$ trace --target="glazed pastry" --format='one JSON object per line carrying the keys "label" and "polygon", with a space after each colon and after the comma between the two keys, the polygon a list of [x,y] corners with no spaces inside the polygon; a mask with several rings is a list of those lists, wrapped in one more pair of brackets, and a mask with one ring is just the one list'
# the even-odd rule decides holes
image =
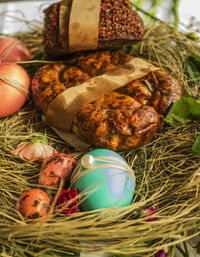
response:
{"label": "glazed pastry", "polygon": [[85,73],[78,68],[76,67],[69,67],[63,64],[55,63],[53,64],[49,64],[44,66],[36,72],[35,76],[32,82],[32,89],[34,100],[37,106],[45,113],[47,109],[49,104],[61,93],[68,88],[72,86],[80,85],[82,83],[88,80],[90,77]]}
{"label": "glazed pastry", "polygon": [[103,50],[105,51],[99,51],[81,52],[75,53],[68,58],[67,62],[69,65],[73,65],[80,68],[81,70],[85,72],[91,77],[92,77],[105,73],[105,72],[114,68],[117,66],[125,63],[132,59],[132,57],[121,52],[115,51]]}
{"label": "glazed pastry", "polygon": [[162,117],[157,113],[153,107],[141,104],[133,98],[129,96],[115,92],[112,92],[91,103],[84,106],[74,118],[72,129],[74,134],[84,141],[101,148],[106,148],[114,150],[127,150],[146,144],[157,132],[162,126]]}
{"label": "glazed pastry", "polygon": [[[163,124],[163,118],[167,113],[172,104],[183,95],[183,89],[177,80],[160,70],[156,70],[149,73],[140,79],[134,80],[122,87],[82,107],[80,111],[74,116],[72,127],[72,132],[79,138],[85,142],[97,147],[107,148],[115,151],[128,150],[143,145],[152,139],[161,128]],[[131,57],[122,53],[113,51],[100,51],[79,54],[76,54],[69,59],[68,65],[60,64],[49,64],[40,69],[36,74],[32,84],[32,90],[35,103],[45,113],[50,103],[62,92],[70,87],[79,85],[86,81],[91,77],[101,74],[115,67],[120,64],[126,63]]]}
{"label": "glazed pastry", "polygon": [[32,89],[34,100],[37,106],[45,113],[49,104],[62,92],[69,87],[79,85],[86,81],[90,78],[104,73],[109,70],[114,69],[117,65],[122,64],[130,60],[131,57],[123,53],[115,51],[96,51],[92,52],[85,52],[73,54],[67,61],[68,65],[56,63],[46,65],[37,71],[32,82]]}
{"label": "glazed pastry", "polygon": [[163,115],[166,115],[170,108],[183,94],[183,89],[179,82],[171,76],[160,70],[156,70],[149,73],[145,76],[139,79],[140,80],[135,80],[129,83],[125,86],[117,90],[118,92],[129,95],[129,96],[133,97],[141,103],[141,104],[153,106],[157,112]]}

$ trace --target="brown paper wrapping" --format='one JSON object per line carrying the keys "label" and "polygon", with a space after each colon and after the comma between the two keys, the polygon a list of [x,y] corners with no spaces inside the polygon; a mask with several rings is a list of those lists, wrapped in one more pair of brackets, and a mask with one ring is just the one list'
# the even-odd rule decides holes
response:
{"label": "brown paper wrapping", "polygon": [[72,0],[62,0],[60,8],[59,17],[59,30],[61,43],[64,51],[68,52],[69,51],[68,36],[68,29],[67,31],[69,18],[71,8],[71,4]]}
{"label": "brown paper wrapping", "polygon": [[61,41],[62,45],[66,52],[72,53],[73,52],[85,50],[96,50],[98,46],[98,36],[99,20],[101,0],[86,0],[88,1],[82,0],[63,0],[60,9],[59,24]]}
{"label": "brown paper wrapping", "polygon": [[102,75],[92,78],[78,86],[69,88],[56,97],[52,103],[49,106],[46,113],[45,120],[46,123],[53,127],[57,134],[71,145],[77,149],[83,149],[89,146],[82,142],[75,140],[76,136],[71,133],[71,127],[73,120],[74,116],[80,111],[83,106],[99,98],[104,95],[109,93],[116,89],[125,85],[133,80],[138,79],[144,76],[151,71],[158,69],[158,68],[140,58],[134,58],[124,64],[119,66],[112,70],[108,71]]}

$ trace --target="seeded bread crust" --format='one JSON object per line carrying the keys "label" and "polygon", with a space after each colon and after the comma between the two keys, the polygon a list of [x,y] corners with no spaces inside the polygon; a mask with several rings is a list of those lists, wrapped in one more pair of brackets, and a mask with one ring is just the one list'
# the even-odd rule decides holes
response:
{"label": "seeded bread crust", "polygon": [[[128,0],[101,0],[100,19],[99,23],[98,44],[98,49],[108,49],[119,48],[125,45],[130,45],[134,44],[139,41],[143,40],[144,29],[142,20],[136,12],[132,8]],[[60,2],[51,5],[44,11],[45,13],[43,37],[44,46],[46,54],[53,57],[66,55],[66,50],[63,50],[60,39],[59,30],[59,18]],[[68,42],[68,38],[66,38],[66,42]],[[69,23],[69,20],[66,22]],[[70,14],[70,7],[69,12]],[[68,26],[68,24],[65,25]]]}

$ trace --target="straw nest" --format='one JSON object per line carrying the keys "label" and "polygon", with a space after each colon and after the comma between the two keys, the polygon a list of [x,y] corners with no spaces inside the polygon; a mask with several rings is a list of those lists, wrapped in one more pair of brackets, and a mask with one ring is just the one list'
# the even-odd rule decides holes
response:
{"label": "straw nest", "polygon": [[[17,113],[9,118],[1,119],[0,128],[0,250],[2,256],[79,256],[80,250],[88,252],[107,252],[114,256],[122,255],[129,256],[151,256],[160,249],[169,247],[174,244],[189,238],[187,231],[195,227],[196,222],[200,220],[200,194],[199,190],[200,178],[199,156],[192,153],[192,145],[200,130],[200,124],[194,122],[174,128],[166,124],[160,133],[147,145],[131,151],[121,153],[135,172],[137,184],[133,203],[127,207],[110,210],[106,209],[98,212],[80,212],[70,215],[55,214],[48,222],[32,223],[27,223],[20,217],[15,208],[18,197],[25,191],[34,187],[40,187],[37,182],[41,164],[36,161],[31,162],[14,157],[11,153],[21,141],[28,141],[34,137],[45,133],[50,144],[59,151],[70,153],[78,160],[83,154],[82,152],[75,152],[48,127],[42,123],[41,114],[35,107],[31,97],[26,106]],[[200,47],[181,33],[175,33],[167,23],[156,23],[147,29],[143,43],[134,47],[123,49],[133,55],[145,58],[177,78],[182,84],[189,95],[199,97],[199,85],[192,82],[186,74],[186,58],[192,51],[200,55]],[[41,31],[37,27],[36,31],[15,35],[19,38],[23,38],[26,45],[43,60],[41,48]],[[140,212],[147,207],[151,207],[157,210],[156,219],[151,221]],[[24,65],[32,75],[41,63],[36,64],[32,62]],[[40,40],[36,40],[34,33],[38,33]],[[56,195],[56,189],[50,193]]]}

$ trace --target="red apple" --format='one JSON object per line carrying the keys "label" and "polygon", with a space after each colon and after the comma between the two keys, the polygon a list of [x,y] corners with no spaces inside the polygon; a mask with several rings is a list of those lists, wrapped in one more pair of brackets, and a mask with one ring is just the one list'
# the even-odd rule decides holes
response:
{"label": "red apple", "polygon": [[25,70],[25,69],[20,66],[16,64],[0,64],[0,118],[9,116],[17,111],[23,106],[27,99],[29,90],[30,83],[30,79],[28,74]]}
{"label": "red apple", "polygon": [[15,38],[9,37],[0,37],[0,63],[17,62],[22,61],[26,61],[32,59],[33,57],[31,53],[28,49],[22,42]]}

